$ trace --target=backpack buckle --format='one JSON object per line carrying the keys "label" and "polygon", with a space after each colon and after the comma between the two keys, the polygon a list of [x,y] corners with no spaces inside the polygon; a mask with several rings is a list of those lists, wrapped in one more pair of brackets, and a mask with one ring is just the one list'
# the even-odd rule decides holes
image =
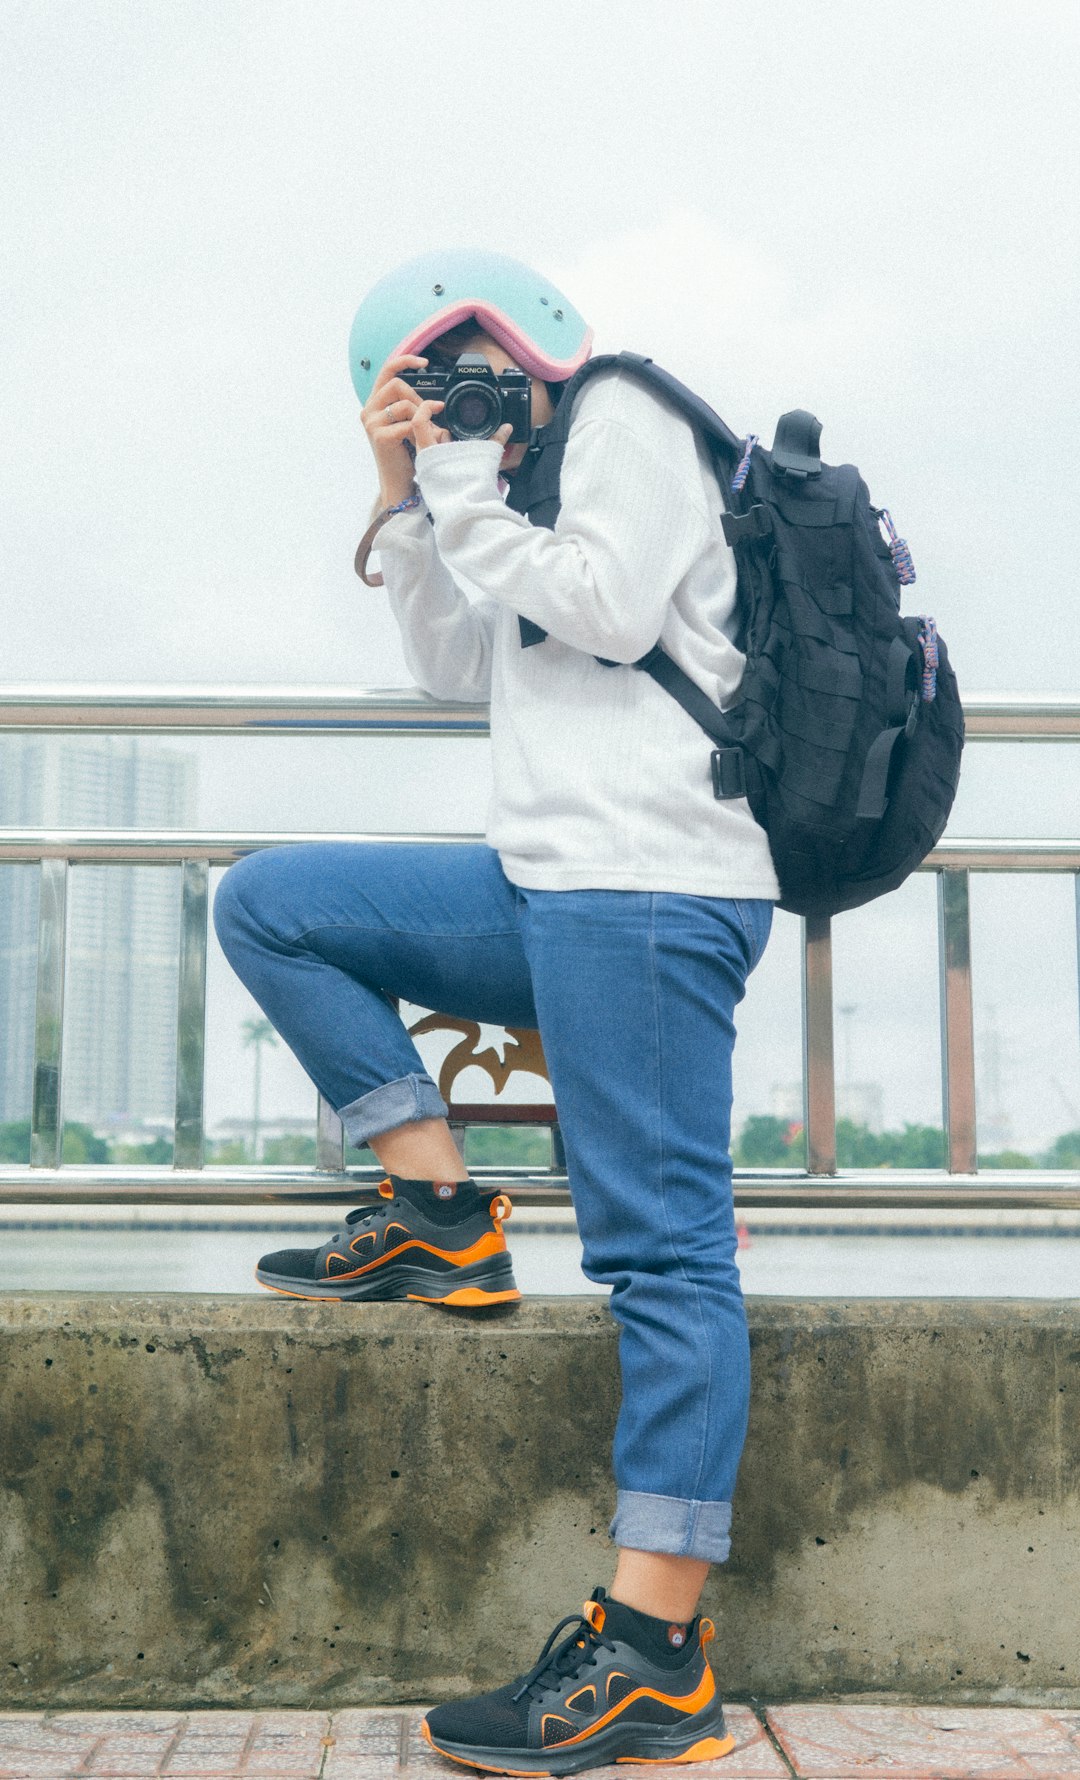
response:
{"label": "backpack buckle", "polygon": [[711,757],[711,767],[714,795],[719,801],[746,796],[745,762],[742,749],[737,746],[713,750]]}
{"label": "backpack buckle", "polygon": [[726,512],[720,517],[725,538],[730,547],[741,541],[769,536],[774,530],[771,509],[763,503],[758,503],[742,514]]}

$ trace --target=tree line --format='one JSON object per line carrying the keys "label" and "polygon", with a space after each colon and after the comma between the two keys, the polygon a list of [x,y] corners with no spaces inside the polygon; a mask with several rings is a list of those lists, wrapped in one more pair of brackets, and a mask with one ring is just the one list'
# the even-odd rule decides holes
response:
{"label": "tree line", "polygon": [[[836,1124],[837,1160],[839,1168],[945,1169],[947,1157],[945,1135],[939,1127],[906,1122],[900,1131],[873,1132],[864,1124],[841,1118]],[[749,1116],[732,1149],[735,1168],[804,1167],[806,1158],[802,1123],[762,1113]],[[171,1165],[173,1143],[162,1135],[144,1143],[126,1143],[97,1136],[89,1125],[73,1121],[65,1124],[62,1156],[65,1163],[97,1165]],[[550,1137],[544,1128],[476,1127],[466,1135],[466,1157],[469,1164],[544,1168],[549,1165]],[[1080,1129],[1060,1134],[1046,1150],[1033,1155],[1013,1149],[978,1153],[979,1168],[1080,1168]],[[316,1138],[295,1134],[259,1139],[259,1162],[272,1166],[315,1166]],[[30,1155],[30,1120],[0,1124],[0,1164],[29,1164]],[[204,1160],[211,1165],[251,1165],[254,1159],[253,1144],[239,1138],[206,1143]],[[346,1161],[372,1160],[370,1151],[350,1151]]]}
{"label": "tree line", "polygon": [[[837,1166],[843,1168],[945,1169],[947,1162],[946,1136],[940,1127],[906,1122],[901,1130],[873,1132],[864,1124],[840,1117],[836,1123]],[[805,1144],[803,1123],[766,1115],[752,1115],[746,1122],[733,1149],[733,1161],[736,1168],[805,1167]],[[1035,1169],[1064,1169],[1080,1167],[1080,1129],[1060,1134],[1046,1150],[1033,1154],[1009,1148],[993,1152],[978,1151],[979,1168]]]}

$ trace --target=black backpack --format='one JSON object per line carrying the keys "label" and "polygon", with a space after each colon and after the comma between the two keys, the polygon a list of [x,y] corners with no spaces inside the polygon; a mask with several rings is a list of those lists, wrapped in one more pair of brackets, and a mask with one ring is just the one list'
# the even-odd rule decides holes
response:
{"label": "black backpack", "polygon": [[[886,510],[873,507],[857,468],[824,465],[818,454],[820,422],[800,409],[781,416],[771,452],[738,438],[702,399],[646,357],[627,352],[590,358],[566,385],[552,421],[533,432],[525,459],[510,479],[507,505],[550,529],[558,518],[560,470],[576,393],[588,377],[610,367],[630,371],[677,407],[705,439],[725,496],[723,528],[738,565],[739,646],[747,658],[736,701],[723,713],[658,645],[635,664],[670,693],[716,744],[710,759],[716,798],[744,797],[768,836],[784,909],[801,915],[827,915],[858,906],[898,886],[929,853],[943,832],[956,793],[964,734],[963,713],[946,648],[931,617],[900,616],[900,587],[915,579],[910,557]],[[522,647],[541,643],[547,633],[519,617]]]}

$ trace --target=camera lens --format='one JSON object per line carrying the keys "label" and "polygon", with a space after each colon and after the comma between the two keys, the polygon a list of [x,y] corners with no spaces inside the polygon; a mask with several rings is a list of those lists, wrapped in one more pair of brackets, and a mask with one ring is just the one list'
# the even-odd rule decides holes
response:
{"label": "camera lens", "polygon": [[465,382],[453,391],[440,422],[460,436],[487,437],[496,430],[501,412],[501,403],[496,391],[486,388],[481,384]]}

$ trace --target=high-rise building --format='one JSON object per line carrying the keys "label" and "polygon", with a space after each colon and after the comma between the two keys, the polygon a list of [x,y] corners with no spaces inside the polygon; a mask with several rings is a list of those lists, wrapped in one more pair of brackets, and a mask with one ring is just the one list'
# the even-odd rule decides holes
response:
{"label": "high-rise building", "polygon": [[[72,868],[69,896],[63,1068],[63,1113],[105,1132],[171,1120],[173,1112],[179,897],[179,872],[175,867],[83,865]],[[195,821],[197,764],[193,755],[135,737],[6,736],[0,743],[0,826],[76,828],[184,828]],[[33,865],[5,865],[0,874],[0,1123],[28,1118],[31,1106],[37,946],[38,869]]]}

